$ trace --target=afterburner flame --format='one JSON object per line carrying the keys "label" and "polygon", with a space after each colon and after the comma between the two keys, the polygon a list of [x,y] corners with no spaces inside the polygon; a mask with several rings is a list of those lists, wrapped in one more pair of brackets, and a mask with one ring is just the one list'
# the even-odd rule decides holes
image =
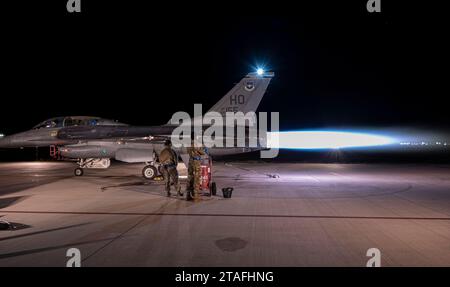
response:
{"label": "afterburner flame", "polygon": [[388,145],[392,144],[396,141],[391,137],[365,133],[353,132],[331,131],[289,131],[287,132],[272,132],[268,133],[267,141],[267,145],[269,148],[292,149],[339,149],[346,148],[369,147]]}

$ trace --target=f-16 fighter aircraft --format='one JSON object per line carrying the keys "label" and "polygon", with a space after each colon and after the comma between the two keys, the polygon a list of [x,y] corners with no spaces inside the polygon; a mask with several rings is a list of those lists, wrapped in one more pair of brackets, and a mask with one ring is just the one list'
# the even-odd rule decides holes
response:
{"label": "f-16 fighter aircraft", "polygon": [[[111,159],[130,163],[146,163],[142,171],[144,178],[153,179],[159,173],[156,156],[163,147],[164,140],[170,138],[177,125],[169,123],[161,126],[132,126],[112,120],[87,116],[67,116],[65,117],[57,117],[46,120],[37,125],[30,130],[7,136],[0,136],[0,148],[44,147],[49,145],[51,155],[77,161],[78,167],[73,171],[76,176],[83,176],[83,169],[96,168],[109,168]],[[208,112],[217,112],[223,115],[227,112],[255,112],[274,74],[260,70],[248,74],[237,84],[218,102]],[[213,147],[209,149],[210,155],[229,155],[263,149],[265,147]],[[183,162],[187,163],[188,157],[180,148],[179,152]]]}

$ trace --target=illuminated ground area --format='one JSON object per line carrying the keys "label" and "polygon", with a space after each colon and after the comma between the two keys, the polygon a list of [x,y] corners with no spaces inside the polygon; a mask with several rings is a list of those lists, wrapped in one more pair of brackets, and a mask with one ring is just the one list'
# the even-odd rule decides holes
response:
{"label": "illuminated ground area", "polygon": [[375,247],[381,250],[381,262],[383,266],[450,266],[450,166],[388,165],[280,164],[245,163],[216,163],[214,175],[219,187],[231,186],[235,188],[232,199],[216,197],[196,203],[160,196],[163,189],[161,183],[147,183],[140,176],[141,165],[116,164],[109,170],[88,170],[83,178],[72,177],[73,167],[72,163],[28,163],[0,164],[0,219],[15,222],[18,229],[13,231],[0,231],[0,266],[65,266],[67,249],[75,246],[81,250],[83,266],[365,266],[367,249]]}

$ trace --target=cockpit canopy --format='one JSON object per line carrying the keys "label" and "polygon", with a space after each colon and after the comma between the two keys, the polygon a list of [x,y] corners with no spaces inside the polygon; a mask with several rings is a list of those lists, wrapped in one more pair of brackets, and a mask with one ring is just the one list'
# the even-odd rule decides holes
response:
{"label": "cockpit canopy", "polygon": [[79,116],[70,116],[68,117],[58,117],[49,119],[38,124],[32,129],[51,128],[58,128],[76,126],[91,126],[100,125],[104,126],[111,125],[127,125],[113,120],[105,119],[97,117]]}

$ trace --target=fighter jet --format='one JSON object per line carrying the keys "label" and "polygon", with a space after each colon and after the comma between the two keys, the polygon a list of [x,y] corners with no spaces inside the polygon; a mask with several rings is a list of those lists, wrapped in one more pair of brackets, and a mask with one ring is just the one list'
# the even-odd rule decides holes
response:
{"label": "fighter jet", "polygon": [[[83,176],[84,169],[97,168],[109,168],[112,159],[129,163],[145,163],[141,174],[148,179],[152,179],[160,173],[156,156],[163,147],[164,140],[169,139],[177,125],[170,123],[158,126],[132,126],[114,120],[104,119],[99,117],[83,116],[65,116],[52,118],[44,121],[35,126],[30,130],[7,136],[0,136],[0,148],[44,147],[50,146],[50,156],[76,161],[78,166],[74,170],[75,176]],[[238,83],[219,101],[208,111],[214,111],[223,115],[227,112],[255,112],[261,101],[274,74],[258,69],[258,71],[247,75]],[[213,147],[209,149],[210,156],[236,154],[248,152],[264,148],[265,147]],[[183,162],[187,163],[188,155],[181,150],[179,152]]]}

